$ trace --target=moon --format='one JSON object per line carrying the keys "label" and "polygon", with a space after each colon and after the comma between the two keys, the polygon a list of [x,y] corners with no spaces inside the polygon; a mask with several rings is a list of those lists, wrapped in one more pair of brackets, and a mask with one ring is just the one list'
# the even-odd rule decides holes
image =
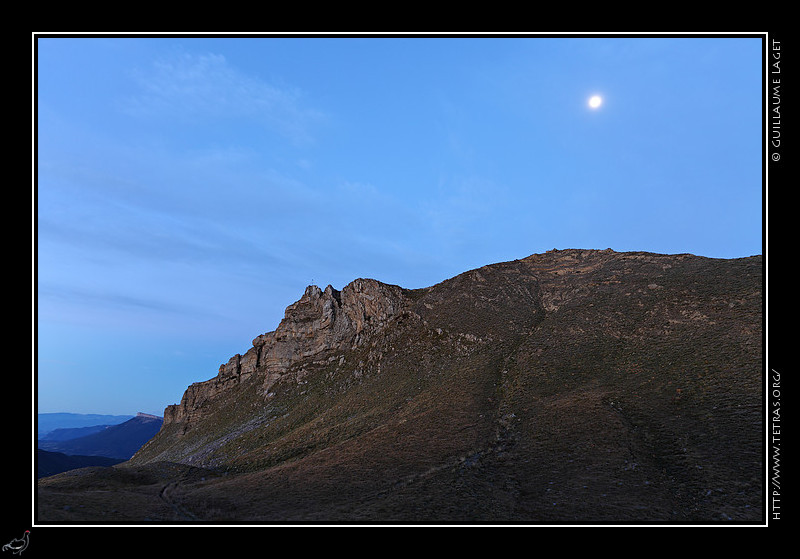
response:
{"label": "moon", "polygon": [[588,103],[589,105],[592,109],[596,109],[602,104],[603,100],[599,95],[595,95],[590,98]]}

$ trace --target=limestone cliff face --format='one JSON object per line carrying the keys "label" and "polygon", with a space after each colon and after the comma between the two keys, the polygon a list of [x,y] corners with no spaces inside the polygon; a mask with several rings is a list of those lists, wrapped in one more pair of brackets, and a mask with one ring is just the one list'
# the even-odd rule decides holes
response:
{"label": "limestone cliff face", "polygon": [[368,333],[380,328],[394,315],[402,309],[406,300],[402,288],[370,279],[356,279],[339,291],[328,285],[324,291],[314,285],[308,286],[301,298],[286,309],[284,317],[275,331],[265,333],[255,338],[252,347],[243,354],[237,354],[221,365],[217,376],[207,381],[191,384],[185,392],[179,405],[168,406],[164,413],[164,423],[190,423],[200,417],[202,404],[257,372],[264,375],[264,392],[288,370],[294,362],[332,351],[357,348]]}

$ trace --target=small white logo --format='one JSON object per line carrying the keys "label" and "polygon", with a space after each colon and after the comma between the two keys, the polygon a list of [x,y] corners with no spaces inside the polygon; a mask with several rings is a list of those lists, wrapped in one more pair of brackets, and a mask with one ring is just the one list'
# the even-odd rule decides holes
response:
{"label": "small white logo", "polygon": [[8,543],[3,546],[3,551],[10,551],[15,554],[20,554],[27,548],[29,541],[29,537],[30,531],[26,530],[22,538],[18,539],[14,539]]}

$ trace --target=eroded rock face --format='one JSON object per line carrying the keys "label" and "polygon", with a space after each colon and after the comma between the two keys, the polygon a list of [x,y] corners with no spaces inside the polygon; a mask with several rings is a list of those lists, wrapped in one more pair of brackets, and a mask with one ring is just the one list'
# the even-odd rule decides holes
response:
{"label": "eroded rock face", "polygon": [[207,381],[193,384],[185,391],[180,404],[168,406],[164,414],[164,423],[189,422],[197,418],[203,403],[256,372],[264,373],[264,392],[280,378],[294,362],[331,351],[355,348],[361,343],[366,333],[382,327],[389,319],[403,308],[405,299],[402,288],[370,279],[356,279],[339,291],[328,285],[324,291],[314,285],[308,286],[301,298],[286,309],[285,315],[276,330],[256,337],[251,348],[243,354],[237,354],[221,365],[217,376]]}
{"label": "eroded rock face", "polygon": [[[284,369],[297,360],[313,356],[329,350],[348,349],[358,345],[362,333],[367,329],[379,327],[403,307],[402,289],[396,286],[390,286],[374,280],[358,279],[349,284],[340,292],[329,285],[323,292],[318,286],[308,286],[302,298],[286,309],[285,316],[276,330],[258,337],[253,342],[257,355],[256,366],[274,372]],[[251,355],[247,364],[254,362]]]}

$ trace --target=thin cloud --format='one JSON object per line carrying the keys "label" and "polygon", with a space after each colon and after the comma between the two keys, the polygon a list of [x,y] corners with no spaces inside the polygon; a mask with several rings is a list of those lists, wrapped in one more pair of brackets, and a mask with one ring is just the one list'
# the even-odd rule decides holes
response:
{"label": "thin cloud", "polygon": [[312,130],[315,125],[324,119],[323,113],[306,105],[302,94],[298,89],[283,85],[277,86],[246,74],[231,66],[224,56],[216,54],[196,55],[187,53],[156,60],[148,70],[135,72],[134,77],[140,91],[123,102],[123,110],[129,114],[143,116],[191,117],[251,119],[282,134],[295,143],[307,143],[313,140]]}
{"label": "thin cloud", "polygon": [[[94,309],[101,312],[115,310],[135,310],[153,312],[161,314],[166,313],[181,317],[189,316],[197,318],[220,319],[222,316],[204,307],[185,305],[171,301],[160,300],[152,297],[139,297],[124,293],[109,291],[92,290],[87,288],[46,283],[40,283],[37,288],[40,305],[40,310],[47,310],[54,303],[82,309]],[[48,302],[42,307],[44,301]]]}

